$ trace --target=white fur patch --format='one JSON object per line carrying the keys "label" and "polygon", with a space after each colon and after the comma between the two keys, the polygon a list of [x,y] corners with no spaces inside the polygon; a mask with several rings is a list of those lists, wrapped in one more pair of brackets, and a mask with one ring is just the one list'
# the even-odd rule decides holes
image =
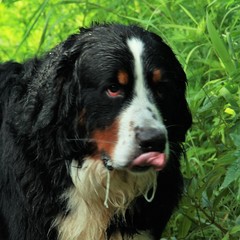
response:
{"label": "white fur patch", "polygon": [[140,39],[134,38],[132,38],[127,41],[127,43],[129,48],[132,53],[134,60],[134,67],[135,79],[137,79],[137,81],[135,81],[138,91],[140,90],[141,92],[145,90],[143,82],[144,82],[143,68],[142,59],[142,55],[144,51],[144,44]]}
{"label": "white fur patch", "polygon": [[105,240],[106,236],[106,230],[113,215],[120,215],[124,217],[126,209],[130,207],[133,200],[138,196],[146,194],[156,183],[156,172],[152,170],[141,174],[132,174],[127,171],[114,170],[110,172],[110,184],[108,200],[108,209],[104,205],[107,188],[107,170],[103,165],[101,161],[89,159],[85,159],[83,167],[79,168],[77,162],[73,159],[70,169],[70,173],[74,186],[63,194],[62,198],[67,200],[68,215],[59,215],[52,225],[58,229],[58,231],[60,240],[80,240],[84,239],[89,240]]}
{"label": "white fur patch", "polygon": [[[127,166],[133,159],[135,155],[138,148],[138,144],[135,137],[135,128],[153,128],[158,129],[165,133],[167,140],[167,131],[162,119],[161,115],[154,102],[151,91],[147,88],[144,76],[144,71],[142,59],[142,56],[144,52],[144,44],[141,40],[136,38],[132,38],[127,41],[127,43],[132,54],[134,59],[134,73],[135,79],[134,92],[134,96],[132,100],[128,105],[122,112],[119,117],[119,126],[118,141],[114,150],[113,159],[113,167],[121,169]],[[167,157],[169,155],[168,142],[165,147],[165,153]]]}

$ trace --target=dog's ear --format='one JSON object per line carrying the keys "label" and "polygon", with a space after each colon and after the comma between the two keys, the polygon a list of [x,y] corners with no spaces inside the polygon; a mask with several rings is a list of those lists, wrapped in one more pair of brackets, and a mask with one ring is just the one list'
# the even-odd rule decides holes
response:
{"label": "dog's ear", "polygon": [[186,92],[187,80],[186,75],[181,65],[177,59],[171,48],[157,35],[153,34],[152,37],[159,43],[161,50],[162,54],[166,56],[165,63],[170,71],[175,81],[177,91],[176,92],[176,96],[171,96],[174,98],[168,101],[172,101],[170,109],[167,109],[164,111],[169,112],[171,108],[173,112],[168,114],[172,115],[169,125],[168,131],[170,132],[170,137],[172,141],[183,142],[185,141],[185,136],[187,131],[190,127],[192,123],[192,116],[188,104],[186,100]]}
{"label": "dog's ear", "polygon": [[178,94],[175,100],[175,108],[174,119],[174,125],[176,126],[176,130],[174,131],[174,135],[175,141],[183,142],[185,141],[185,137],[187,130],[191,127],[192,123],[192,116],[186,98],[186,94],[187,80],[186,75],[181,65],[174,55],[174,58],[172,62],[173,65],[172,65],[174,73],[174,77],[178,86],[179,92],[178,90],[179,96]]}
{"label": "dog's ear", "polygon": [[182,142],[184,143],[187,130],[191,127],[192,123],[192,116],[186,98],[186,94],[187,80],[186,75],[181,65],[178,61],[175,56],[172,60],[171,66],[173,70],[174,74],[175,82],[177,90],[176,91],[176,96],[173,96],[172,111],[172,121],[170,124],[171,127],[169,129],[171,132],[171,137],[173,141]]}
{"label": "dog's ear", "polygon": [[[166,104],[163,101],[163,105],[161,105],[164,110],[163,111],[163,116],[166,122],[165,123],[167,127],[169,135],[169,140],[175,142],[184,142],[187,131],[191,126],[192,124],[192,117],[186,98],[185,87],[186,89],[186,82],[179,79],[175,79],[183,82],[177,86],[178,90],[179,91],[175,90],[172,94],[170,92]],[[175,72],[176,74],[176,70],[175,68]]]}
{"label": "dog's ear", "polygon": [[176,130],[174,131],[174,135],[175,141],[183,142],[185,141],[185,137],[187,130],[191,127],[192,123],[192,116],[187,102],[185,98],[181,97],[181,100],[180,98],[178,103],[177,101],[175,117],[176,117]]}
{"label": "dog's ear", "polygon": [[41,59],[37,59],[31,60],[23,64],[24,69],[20,81],[24,83],[26,91],[23,97],[15,106],[16,117],[14,120],[19,131],[24,134],[29,133],[33,133],[50,125],[58,124],[65,121],[67,122],[72,115],[69,115],[71,109],[74,109],[71,114],[77,113],[81,98],[80,93],[80,83],[77,75],[75,71],[74,72],[77,59],[80,53],[79,45],[75,46],[76,38],[74,34],[66,41],[55,48]]}

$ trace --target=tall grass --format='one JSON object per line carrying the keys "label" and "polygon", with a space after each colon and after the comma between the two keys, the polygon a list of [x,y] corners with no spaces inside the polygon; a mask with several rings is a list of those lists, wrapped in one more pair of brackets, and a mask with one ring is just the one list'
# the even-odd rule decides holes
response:
{"label": "tall grass", "polygon": [[183,198],[179,208],[171,219],[170,223],[164,234],[165,239],[187,239],[191,240],[208,239],[221,240],[240,239],[240,91],[239,87],[240,75],[239,61],[240,53],[240,4],[233,0],[198,1],[182,0],[173,1],[167,0],[121,0],[117,1],[97,0],[64,0],[8,1],[4,0],[0,5],[0,61],[12,59],[22,60],[45,51],[49,49],[68,35],[77,31],[79,26],[88,26],[93,21],[121,22],[126,24],[135,23],[159,34],[172,47],[187,73],[189,82],[188,87],[188,98],[194,118],[194,123],[191,131],[188,135],[185,147],[187,151],[187,158],[182,159],[182,168],[186,186]]}

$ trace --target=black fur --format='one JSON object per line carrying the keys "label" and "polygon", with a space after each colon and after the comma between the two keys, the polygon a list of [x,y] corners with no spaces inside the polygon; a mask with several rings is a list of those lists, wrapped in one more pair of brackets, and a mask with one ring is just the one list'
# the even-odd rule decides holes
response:
{"label": "black fur", "polygon": [[[80,164],[84,156],[93,154],[95,147],[89,141],[79,141],[75,139],[87,139],[93,130],[100,129],[110,125],[119,112],[122,105],[127,104],[127,99],[131,99],[131,83],[125,99],[117,100],[110,104],[108,99],[101,94],[119,69],[125,69],[131,73],[131,55],[126,47],[126,39],[131,36],[137,36],[145,42],[148,48],[144,57],[146,74],[158,65],[165,70],[165,77],[171,81],[162,87],[155,97],[167,126],[171,149],[171,156],[167,167],[159,173],[157,193],[152,203],[148,203],[142,198],[137,199],[134,206],[134,210],[127,212],[126,222],[113,219],[107,231],[109,235],[117,229],[126,234],[132,235],[138,231],[149,229],[155,238],[159,238],[173,210],[177,205],[181,195],[183,184],[179,161],[182,151],[181,143],[185,140],[185,135],[191,124],[191,118],[185,98],[186,76],[170,48],[156,35],[135,26],[125,26],[113,24],[93,26],[89,29],[82,29],[80,34],[73,35],[44,56],[38,59],[33,59],[21,64],[13,62],[4,63],[0,65],[0,213],[0,240],[50,240],[57,239],[56,231],[50,228],[52,222],[60,212],[64,212],[66,203],[59,200],[62,193],[73,184],[67,170],[71,159],[78,159]],[[79,117],[84,109],[84,120],[79,122]]]}

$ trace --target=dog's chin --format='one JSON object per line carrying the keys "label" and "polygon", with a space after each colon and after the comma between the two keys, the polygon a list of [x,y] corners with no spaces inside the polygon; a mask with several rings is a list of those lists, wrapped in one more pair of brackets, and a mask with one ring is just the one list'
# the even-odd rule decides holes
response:
{"label": "dog's chin", "polygon": [[134,166],[128,169],[128,170],[133,173],[144,173],[150,170],[151,169],[153,168],[150,166]]}

